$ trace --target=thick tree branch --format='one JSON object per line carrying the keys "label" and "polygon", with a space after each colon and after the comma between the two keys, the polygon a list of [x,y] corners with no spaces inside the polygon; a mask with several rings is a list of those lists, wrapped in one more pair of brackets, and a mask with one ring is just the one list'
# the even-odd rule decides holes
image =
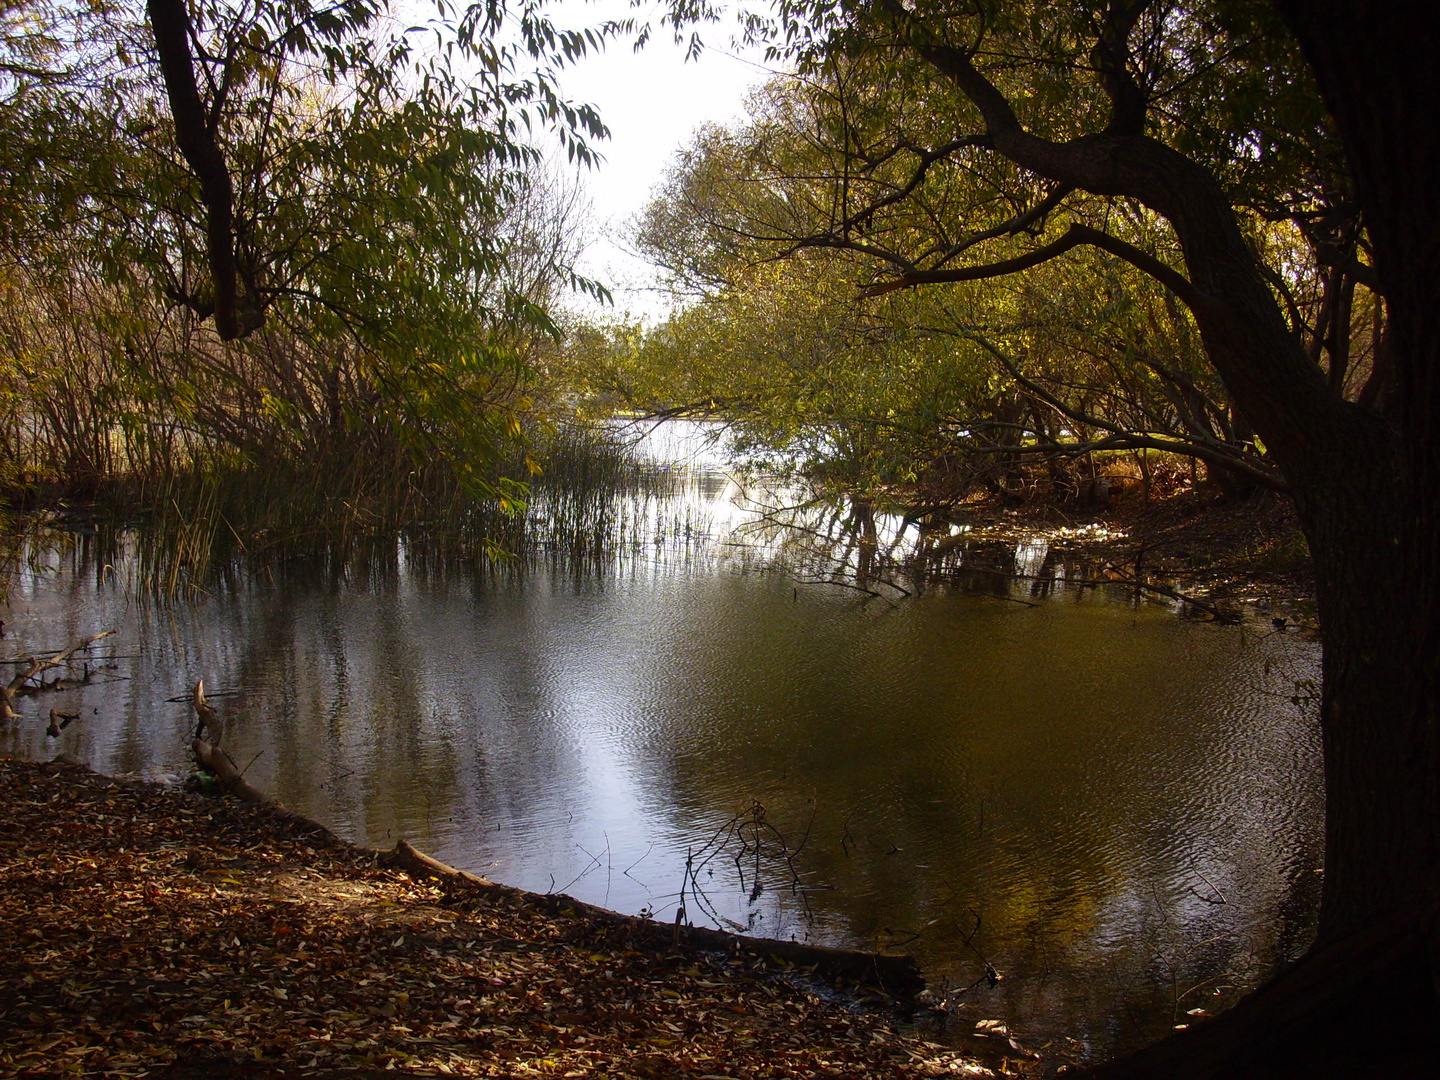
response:
{"label": "thick tree branch", "polygon": [[1134,246],[1107,233],[1079,223],[1072,223],[1066,233],[1056,240],[1021,256],[991,264],[911,272],[900,278],[864,290],[863,295],[876,296],[903,288],[921,285],[979,280],[1014,274],[1051,260],[1080,245],[1094,246],[1128,262],[1167,287],[1197,314],[1214,305],[1185,277],[1153,256]]}
{"label": "thick tree branch", "polygon": [[1131,53],[1129,40],[1136,24],[1154,0],[1111,0],[1105,19],[1090,57],[1099,75],[1101,84],[1112,103],[1112,117],[1106,129],[1111,134],[1142,134],[1148,104],[1146,95],[1128,67]]}
{"label": "thick tree branch", "polygon": [[1198,316],[1215,307],[1213,301],[1197,289],[1186,277],[1145,251],[1108,233],[1087,226],[1076,224],[1071,229],[1079,232],[1083,242],[1101,249],[1127,262],[1158,281],[1170,290]]}
{"label": "thick tree branch", "polygon": [[1071,228],[1057,240],[1020,256],[994,263],[974,266],[913,271],[897,279],[862,290],[862,295],[872,297],[914,286],[980,280],[1010,275],[1043,264],[1086,242],[1079,232],[1080,226],[1072,224]]}
{"label": "thick tree branch", "polygon": [[[1286,324],[1264,275],[1263,264],[1244,236],[1230,198],[1210,171],[1166,144],[1142,134],[1100,132],[1057,143],[1026,131],[1003,93],[973,63],[971,50],[947,44],[932,27],[898,0],[876,0],[904,43],[951,81],[979,111],[996,151],[1024,170],[1092,194],[1134,199],[1166,220],[1174,230],[1187,270],[1185,278],[1116,238],[1092,237],[1096,245],[1151,273],[1172,289],[1189,284],[1180,296],[1192,309],[1207,351],[1240,410],[1253,422],[1279,463],[1299,476],[1314,465],[1314,446],[1393,438],[1377,418],[1337,398]],[[1034,265],[1055,251],[1044,249],[998,268],[1007,273]],[[1342,464],[1338,457],[1322,469],[1310,468],[1312,477]],[[970,270],[957,280],[995,275]],[[1084,241],[1073,232],[1066,235],[1069,247]],[[1314,493],[1325,491],[1328,481],[1315,480]]]}
{"label": "thick tree branch", "polygon": [[1290,485],[1279,475],[1254,464],[1244,457],[1226,453],[1207,445],[1186,440],[1134,432],[1116,432],[1098,440],[1070,443],[1051,441],[986,446],[974,449],[976,453],[993,454],[1039,454],[1044,456],[1073,458],[1097,451],[1133,450],[1148,449],[1197,459],[1221,468],[1241,473],[1265,489],[1283,493],[1290,492]]}
{"label": "thick tree branch", "polygon": [[1379,295],[1383,295],[1379,279],[1373,266],[1360,261],[1352,248],[1348,250],[1331,244],[1315,243],[1313,249],[1317,262],[1328,268],[1341,269],[1352,280]]}

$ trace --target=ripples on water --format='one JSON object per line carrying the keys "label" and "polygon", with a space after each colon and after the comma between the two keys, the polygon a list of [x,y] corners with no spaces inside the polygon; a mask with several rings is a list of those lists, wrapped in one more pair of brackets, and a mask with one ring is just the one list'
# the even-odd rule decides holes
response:
{"label": "ripples on water", "polygon": [[[684,881],[690,918],[770,936],[915,952],[935,985],[970,986],[991,962],[1006,979],[970,990],[971,1017],[1003,1016],[1035,1043],[1072,1036],[1092,1056],[1160,1035],[1192,1008],[1213,1008],[1307,945],[1318,895],[1322,808],[1318,728],[1310,708],[1292,705],[1296,682],[1317,678],[1318,646],[1294,636],[1183,621],[1170,609],[1106,590],[1038,589],[1026,581],[990,585],[996,596],[935,587],[909,598],[877,586],[881,599],[762,568],[784,554],[785,534],[755,528],[755,507],[799,503],[796,492],[743,490],[693,439],[659,447],[660,458],[689,454],[687,479],[671,500],[652,500],[628,554],[600,573],[578,574],[544,560],[509,578],[431,572],[400,553],[386,570],[318,579],[297,571],[180,605],[145,605],[125,590],[125,566],[96,566],[86,540],[13,578],[3,655],[57,647],[103,626],[119,625],[108,668],[87,688],[24,703],[25,720],[0,733],[0,752],[35,758],[66,751],[109,773],[185,774],[189,715],[180,697],[197,677],[236,696],[221,698],[224,743],[254,783],[361,844],[387,846],[403,835],[447,862],[529,889],[562,891],[623,911],[673,919]],[[84,711],[56,744],[37,719],[53,704]],[[1013,553],[1020,573],[1054,574],[1045,551],[1029,543]],[[875,544],[891,545],[900,523],[880,520]],[[807,559],[841,559],[810,544]]]}

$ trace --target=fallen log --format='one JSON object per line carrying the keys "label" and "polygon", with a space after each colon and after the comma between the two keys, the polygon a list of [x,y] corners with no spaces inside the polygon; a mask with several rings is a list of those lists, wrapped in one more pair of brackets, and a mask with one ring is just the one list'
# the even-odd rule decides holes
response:
{"label": "fallen log", "polygon": [[218,715],[205,699],[203,689],[203,680],[197,680],[193,693],[192,704],[197,714],[197,721],[192,748],[197,765],[214,775],[223,791],[245,801],[267,806],[280,806],[280,804],[247,782],[229,757],[217,744],[213,745],[202,737],[207,727],[216,732],[219,727]]}
{"label": "fallen log", "polygon": [[30,657],[21,662],[28,666],[8,683],[0,683],[0,721],[17,719],[18,715],[14,709],[14,702],[19,696],[32,691],[26,686],[36,675],[61,665],[76,653],[117,632],[114,627],[81,640],[50,658]]}
{"label": "fallen log", "polygon": [[212,744],[198,736],[207,724],[212,730],[219,728],[219,718],[214,709],[205,701],[202,681],[197,681],[192,700],[198,714],[197,735],[192,741],[192,749],[197,765],[214,775],[222,791],[239,799],[269,809],[274,816],[318,835],[328,843],[340,843],[339,838],[325,826],[302,814],[288,808],[248,782],[229,756],[218,744]]}
{"label": "fallen log", "polygon": [[[401,838],[392,851],[376,853],[384,861],[423,879],[438,881],[443,888],[507,896],[553,912],[570,911],[602,926],[624,929],[630,936],[643,939],[654,948],[678,944],[705,951],[745,952],[812,969],[823,976],[877,987],[907,1000],[925,989],[925,981],[913,956],[893,956],[738,935],[708,928],[678,925],[673,930],[649,919],[633,918],[562,895],[535,895],[458,870],[422,852]],[[247,782],[223,750],[197,737],[192,744],[197,763],[214,775],[224,791],[243,800],[268,808],[302,825],[333,837],[325,827],[289,810]],[[202,682],[197,683],[192,701],[202,724],[218,727],[218,716],[204,700]]]}
{"label": "fallen log", "polygon": [[[394,865],[422,878],[433,878],[445,883],[462,882],[474,888],[504,890],[509,888],[468,872],[456,869],[416,849],[406,841],[401,838],[393,851],[380,853]],[[521,890],[511,890],[518,894]]]}
{"label": "fallen log", "polygon": [[229,757],[222,749],[201,739],[195,739],[191,744],[197,764],[214,775],[225,792],[245,801],[271,807],[281,807],[279,803],[246,781]]}
{"label": "fallen log", "polygon": [[[679,944],[703,951],[744,952],[807,968],[823,976],[877,987],[897,997],[909,999],[925,989],[925,981],[913,957],[888,955],[745,936],[703,927],[679,926]],[[603,926],[622,929],[653,947],[674,945],[676,929],[648,919],[626,916],[561,894],[535,895],[451,867],[400,840],[393,851],[382,855],[391,864],[424,879],[435,879],[444,889],[508,895],[556,912],[569,911]]]}

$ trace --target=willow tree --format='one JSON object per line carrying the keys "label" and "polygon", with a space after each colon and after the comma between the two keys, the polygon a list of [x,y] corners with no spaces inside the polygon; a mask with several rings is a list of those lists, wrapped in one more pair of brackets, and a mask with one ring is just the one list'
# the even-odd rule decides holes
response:
{"label": "willow tree", "polygon": [[[806,71],[864,54],[889,62],[896,96],[912,95],[929,119],[890,150],[910,164],[903,185],[870,184],[876,157],[859,157],[834,181],[834,221],[810,243],[871,253],[885,271],[876,288],[929,287],[1016,275],[1085,247],[1100,249],[1154,279],[1186,307],[1213,368],[1289,483],[1314,560],[1324,649],[1321,713],[1326,783],[1326,858],[1318,939],[1309,956],[1229,1013],[1106,1075],[1310,1075],[1433,1074],[1440,1057],[1436,912],[1440,853],[1440,197],[1440,66],[1434,62],[1438,20],[1431,5],[1385,0],[1362,3],[1230,0],[1116,0],[1058,5],[1001,0],[782,0],[750,20],[753,32]],[[907,247],[905,231],[885,228],[950,164],[995,178],[991,198],[950,209],[947,245]],[[1288,225],[1304,238],[1331,294],[1314,320],[1290,301],[1297,267],[1267,261],[1255,236],[1263,222]],[[1386,323],[1368,387],[1345,393],[1349,316],[1345,299],[1358,281],[1382,296]],[[1404,1043],[1382,1067],[1345,1057],[1366,1049],[1337,1002],[1353,989],[1352,1009],[1382,1001],[1402,1019]],[[1119,236],[1069,208],[1096,198],[1156,222],[1150,243]]]}
{"label": "willow tree", "polygon": [[[275,100],[296,89],[343,94],[346,111],[401,120],[401,131],[378,132],[373,151],[383,157],[381,138],[453,142],[426,166],[437,172],[496,181],[496,168],[476,168],[483,161],[535,165],[539,153],[525,138],[537,121],[552,127],[573,157],[593,159],[586,139],[604,132],[593,109],[568,105],[555,88],[556,67],[600,45],[604,31],[557,31],[532,0],[511,6],[502,0],[482,0],[451,15],[449,6],[437,3],[432,11],[393,9],[381,0],[345,0],[331,5],[299,0],[257,5],[175,0],[146,0],[146,11],[171,117],[171,130],[204,211],[203,231],[208,283],[203,299],[177,288],[174,296],[214,322],[223,341],[245,336],[263,324],[266,304],[284,292],[294,268],[256,240],[281,205],[268,189],[257,138],[284,136]],[[454,144],[456,132],[471,136],[472,145]],[[396,21],[428,15],[428,21],[407,25]],[[455,258],[465,258],[467,245],[456,242]]]}
{"label": "willow tree", "polygon": [[[797,432],[787,450],[841,445],[840,428],[866,429],[903,473],[924,472],[927,457],[942,466],[923,492],[930,507],[965,498],[974,482],[996,485],[1022,461],[1041,462],[1062,490],[1073,485],[1066,462],[1106,452],[1160,451],[1204,460],[1229,487],[1286,486],[1209,371],[1189,317],[1157,283],[1104,251],[1081,251],[1019,275],[942,290],[899,290],[875,283],[874,258],[901,238],[912,250],[953,251],[952,218],[957,209],[995,198],[998,180],[972,167],[930,168],[925,185],[875,219],[864,237],[835,237],[835,219],[851,188],[905,191],[913,163],[894,147],[915,142],[918,125],[929,138],[943,138],[925,96],[896,92],[893,61],[849,56],[804,79],[777,78],[752,97],[748,119],[728,129],[703,128],[673,165],[644,216],[638,240],[679,296],[692,304],[653,335],[632,366],[651,377],[643,386],[673,409],[688,401],[722,401],[740,427],[771,443]],[[1146,242],[1155,226],[1093,197],[1070,202],[1069,213],[1132,242]],[[1350,374],[1363,376],[1371,365],[1362,348]],[[687,364],[665,354],[687,350]]]}
{"label": "willow tree", "polygon": [[560,66],[601,42],[604,30],[561,33],[530,3],[396,8],[367,0],[274,3],[11,0],[0,10],[0,129],[6,133],[0,191],[0,381],[16,400],[0,420],[17,439],[48,433],[37,469],[64,480],[171,471],[209,455],[261,474],[331,463],[343,482],[375,487],[363,466],[378,463],[392,486],[445,471],[473,492],[511,498],[516,487],[494,482],[492,463],[513,437],[526,350],[554,330],[547,310],[557,291],[572,284],[561,218],[544,192],[541,133],[549,129],[574,158],[593,160],[590,142],[604,132],[593,110],[565,102],[555,85]]}

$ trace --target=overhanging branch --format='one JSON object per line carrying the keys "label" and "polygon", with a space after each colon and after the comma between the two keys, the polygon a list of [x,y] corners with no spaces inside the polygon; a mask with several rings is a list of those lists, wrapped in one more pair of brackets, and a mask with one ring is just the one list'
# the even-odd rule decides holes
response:
{"label": "overhanging branch", "polygon": [[1291,485],[1280,473],[1261,464],[1231,445],[1199,435],[1188,438],[1127,430],[1120,425],[1072,407],[1039,383],[1024,374],[1015,360],[982,334],[966,330],[955,334],[977,344],[997,360],[1012,378],[1026,391],[1072,422],[1107,432],[1105,439],[1081,444],[1063,444],[1051,439],[1033,445],[1019,444],[1007,448],[987,447],[985,452],[1046,453],[1070,456],[1095,450],[1118,449],[1151,449],[1193,457],[1246,475],[1265,488],[1281,492],[1290,492]]}
{"label": "overhanging branch", "polygon": [[1037,454],[1049,457],[1077,457],[1094,451],[1148,449],[1189,457],[1243,474],[1265,489],[1287,494],[1292,488],[1282,476],[1255,464],[1242,456],[1231,454],[1203,444],[1145,433],[1119,432],[1097,440],[1069,443],[1056,441],[985,446],[973,449],[974,453],[995,454]]}
{"label": "overhanging branch", "polygon": [[862,295],[872,297],[881,295],[904,288],[929,284],[952,283],[1006,276],[1040,265],[1063,254],[1086,241],[1077,231],[1081,227],[1073,224],[1066,234],[1054,241],[1021,256],[995,263],[966,267],[914,271],[894,280],[870,287],[862,291]]}
{"label": "overhanging branch", "polygon": [[1129,263],[1167,287],[1193,311],[1209,307],[1210,301],[1183,275],[1140,248],[1100,230],[1078,223],[1072,223],[1066,233],[1055,241],[1015,258],[977,266],[913,271],[897,279],[864,289],[862,295],[871,297],[914,286],[988,279],[1017,273],[1045,263],[1082,244],[1097,247]]}

